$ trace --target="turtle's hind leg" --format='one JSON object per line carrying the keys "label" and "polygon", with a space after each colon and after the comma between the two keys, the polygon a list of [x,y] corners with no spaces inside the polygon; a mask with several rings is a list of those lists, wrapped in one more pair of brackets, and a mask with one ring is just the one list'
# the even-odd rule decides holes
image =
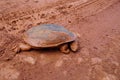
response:
{"label": "turtle's hind leg", "polygon": [[68,44],[64,44],[60,46],[60,51],[66,54],[70,52],[69,45]]}

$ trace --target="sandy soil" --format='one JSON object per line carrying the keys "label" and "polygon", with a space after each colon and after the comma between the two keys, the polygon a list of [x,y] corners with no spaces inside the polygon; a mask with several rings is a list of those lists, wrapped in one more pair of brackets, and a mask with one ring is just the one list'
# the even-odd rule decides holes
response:
{"label": "sandy soil", "polygon": [[[120,1],[118,0],[0,0],[0,80],[120,80],[120,25]],[[46,23],[52,23],[61,25],[72,31],[80,34],[79,41],[80,47],[79,51],[75,53],[71,52],[70,54],[64,54],[60,52],[56,49],[31,50],[31,51],[22,52],[18,54],[14,53],[13,50],[14,46],[23,41],[22,40],[21,35],[28,29],[37,25],[43,24]]]}

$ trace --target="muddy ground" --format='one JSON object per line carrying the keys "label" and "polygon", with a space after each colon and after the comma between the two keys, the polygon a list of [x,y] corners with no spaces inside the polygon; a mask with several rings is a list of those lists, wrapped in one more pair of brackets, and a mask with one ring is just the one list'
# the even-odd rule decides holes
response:
{"label": "muddy ground", "polygon": [[[118,0],[0,0],[0,80],[120,80],[120,1]],[[78,38],[80,47],[78,52],[74,53],[70,51],[70,54],[65,54],[61,53],[58,49],[48,49],[32,50],[18,53],[17,55],[13,50],[14,46],[18,45],[18,43],[22,42],[22,38],[21,37],[24,32],[28,29],[37,25],[43,24],[47,24],[45,23],[52,23],[64,26],[68,29],[79,34],[80,37]]]}

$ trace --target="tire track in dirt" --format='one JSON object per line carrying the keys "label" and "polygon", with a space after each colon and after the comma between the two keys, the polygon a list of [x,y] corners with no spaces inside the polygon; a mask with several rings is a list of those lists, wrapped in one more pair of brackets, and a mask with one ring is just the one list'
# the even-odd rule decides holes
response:
{"label": "tire track in dirt", "polygon": [[[58,23],[66,19],[66,20],[69,19],[67,22],[70,23],[76,24],[77,22],[75,21],[79,21],[82,18],[92,15],[93,15],[105,9],[111,5],[118,1],[119,0],[87,0],[89,1],[85,0],[78,0],[74,1],[73,0],[69,1],[65,1],[64,0],[64,4],[62,4],[63,2],[59,1],[54,4],[57,4],[53,6],[53,4],[49,5],[46,7],[45,7],[38,9],[36,8],[35,10],[34,8],[26,10],[27,9],[23,9],[21,12],[20,10],[18,11],[5,14],[0,14],[3,16],[0,19],[5,27],[6,30],[11,33],[17,32],[17,33],[21,32],[20,33],[24,31],[33,26],[40,25],[38,24],[51,23]],[[68,21],[71,19],[73,19],[73,21]],[[76,18],[77,16],[77,20]]]}

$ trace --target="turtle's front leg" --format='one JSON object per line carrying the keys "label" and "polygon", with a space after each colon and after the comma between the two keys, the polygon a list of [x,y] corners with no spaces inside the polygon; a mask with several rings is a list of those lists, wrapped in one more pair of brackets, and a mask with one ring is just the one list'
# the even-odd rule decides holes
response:
{"label": "turtle's front leg", "polygon": [[14,52],[16,52],[17,53],[21,51],[26,51],[31,49],[32,47],[29,45],[24,43],[20,43],[17,47],[16,45],[14,49],[13,48]]}
{"label": "turtle's front leg", "polygon": [[68,44],[64,44],[60,46],[60,51],[64,53],[69,53],[70,51]]}
{"label": "turtle's front leg", "polygon": [[19,47],[21,50],[22,51],[26,51],[31,49],[32,47],[29,45],[24,43],[20,43],[19,46]]}
{"label": "turtle's front leg", "polygon": [[71,50],[74,52],[78,51],[79,45],[78,41],[76,40],[72,42],[71,41],[70,46]]}

